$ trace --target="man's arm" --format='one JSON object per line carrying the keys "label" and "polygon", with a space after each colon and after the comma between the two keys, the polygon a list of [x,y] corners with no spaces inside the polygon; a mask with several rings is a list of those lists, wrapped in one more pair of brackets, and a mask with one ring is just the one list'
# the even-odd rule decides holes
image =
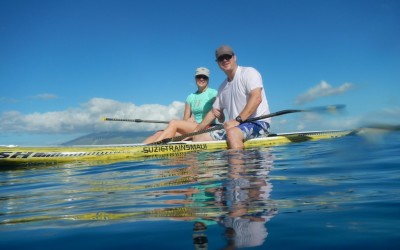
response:
{"label": "man's arm", "polygon": [[220,123],[223,123],[225,119],[225,114],[224,116],[223,110],[213,108],[212,111],[215,117],[216,118],[217,118]]}
{"label": "man's arm", "polygon": [[198,124],[195,130],[195,131],[199,131],[204,129],[205,128],[213,122],[215,118],[215,116],[213,112],[213,110],[210,110],[204,118],[200,124]]}
{"label": "man's arm", "polygon": [[[251,91],[249,95],[249,98],[244,108],[243,109],[239,114],[239,115],[243,121],[247,120],[257,109],[260,104],[261,104],[262,100],[262,92],[263,88],[259,87],[261,88],[256,88]],[[228,129],[232,127],[238,126],[239,124],[240,123],[235,120],[230,120],[225,123],[225,128]]]}
{"label": "man's arm", "polygon": [[246,105],[239,115],[240,115],[243,121],[244,121],[250,117],[257,109],[260,104],[261,104],[262,100],[262,88],[255,88],[257,89],[253,89],[250,93],[249,99]]}

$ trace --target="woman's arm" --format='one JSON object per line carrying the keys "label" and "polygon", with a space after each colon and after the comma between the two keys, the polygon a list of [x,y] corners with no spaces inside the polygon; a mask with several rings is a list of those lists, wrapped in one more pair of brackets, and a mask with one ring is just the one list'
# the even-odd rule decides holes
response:
{"label": "woman's arm", "polygon": [[192,114],[190,105],[187,103],[185,103],[185,108],[184,113],[183,120],[186,120],[190,119]]}

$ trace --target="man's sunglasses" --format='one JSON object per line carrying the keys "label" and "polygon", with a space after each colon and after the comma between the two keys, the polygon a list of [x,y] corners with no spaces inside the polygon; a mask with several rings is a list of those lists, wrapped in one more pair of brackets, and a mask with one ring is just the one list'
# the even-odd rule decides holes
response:
{"label": "man's sunglasses", "polygon": [[223,62],[225,60],[229,61],[233,56],[233,55],[224,54],[224,55],[219,56],[217,60],[219,62]]}
{"label": "man's sunglasses", "polygon": [[198,75],[194,78],[199,79],[208,80],[209,78],[207,76],[203,75]]}

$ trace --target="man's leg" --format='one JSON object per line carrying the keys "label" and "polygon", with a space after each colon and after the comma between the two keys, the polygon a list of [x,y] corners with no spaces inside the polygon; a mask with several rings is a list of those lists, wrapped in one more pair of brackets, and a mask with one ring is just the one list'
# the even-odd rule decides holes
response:
{"label": "man's leg", "polygon": [[239,127],[235,127],[230,129],[226,132],[226,138],[228,146],[231,149],[243,149],[244,147],[244,140],[243,133]]}
{"label": "man's leg", "polygon": [[244,141],[247,140],[267,135],[269,132],[269,124],[265,122],[259,122],[255,122],[247,123],[243,123],[236,127],[229,129],[226,134],[226,138],[228,145],[230,149],[243,149],[244,147]]}

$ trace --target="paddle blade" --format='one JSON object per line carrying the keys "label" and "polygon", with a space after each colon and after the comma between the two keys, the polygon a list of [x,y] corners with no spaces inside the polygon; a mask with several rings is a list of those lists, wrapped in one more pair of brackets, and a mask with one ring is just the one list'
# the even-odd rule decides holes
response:
{"label": "paddle blade", "polygon": [[314,107],[307,110],[307,111],[311,112],[326,113],[332,113],[332,114],[341,112],[342,111],[346,108],[346,105],[342,104],[338,104],[340,105],[331,105],[318,107]]}
{"label": "paddle blade", "polygon": [[365,127],[365,128],[376,129],[384,130],[389,131],[400,131],[400,125],[391,124],[377,123],[373,123],[375,124],[370,124],[366,126]]}

